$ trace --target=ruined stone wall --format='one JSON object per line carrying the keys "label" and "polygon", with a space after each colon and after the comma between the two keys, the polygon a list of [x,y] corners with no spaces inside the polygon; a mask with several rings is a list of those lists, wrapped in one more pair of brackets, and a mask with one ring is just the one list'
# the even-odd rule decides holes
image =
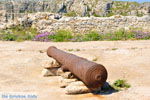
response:
{"label": "ruined stone wall", "polygon": [[139,17],[133,16],[113,16],[111,17],[64,17],[59,20],[52,19],[46,20],[47,19],[40,20],[33,24],[33,25],[37,27],[39,31],[49,31],[49,32],[58,30],[63,29],[70,30],[76,33],[87,33],[89,31],[98,31],[100,33],[104,33],[113,32],[115,31],[123,28],[129,30],[127,29],[134,28],[141,28],[145,30],[150,31],[150,17],[148,16]]}
{"label": "ruined stone wall", "polygon": [[142,17],[132,16],[123,16],[117,15],[110,17],[67,17],[63,16],[63,17],[59,19],[55,19],[55,14],[51,13],[38,13],[34,14],[30,14],[28,15],[13,21],[9,21],[9,23],[5,23],[3,22],[0,26],[1,29],[5,29],[8,26],[21,24],[28,23],[27,20],[31,24],[32,21],[32,27],[37,28],[39,32],[53,32],[59,30],[67,30],[71,31],[75,33],[86,33],[90,31],[97,31],[100,33],[107,33],[116,31],[123,28],[127,30],[131,28],[141,28],[147,31],[150,31],[150,16],[148,15]]}

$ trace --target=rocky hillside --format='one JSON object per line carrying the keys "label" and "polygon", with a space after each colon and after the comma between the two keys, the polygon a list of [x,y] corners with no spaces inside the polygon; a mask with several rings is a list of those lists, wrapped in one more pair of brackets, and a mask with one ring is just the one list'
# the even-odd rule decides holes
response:
{"label": "rocky hillside", "polygon": [[94,16],[99,17],[106,16],[110,16],[118,14],[126,16],[131,15],[142,16],[146,14],[150,8],[150,3],[144,3],[140,4],[136,2],[125,2],[121,1],[105,0],[41,0],[37,1],[33,0],[26,0],[22,1],[18,0],[17,1],[15,0],[12,2],[7,2],[10,1],[11,0],[8,0],[4,2],[1,1],[0,4],[0,10],[3,10],[7,12],[8,14],[6,15],[10,16],[10,13],[20,14],[21,13],[27,13],[42,12],[46,12],[61,13],[66,15],[67,16]]}
{"label": "rocky hillside", "polygon": [[112,8],[111,8],[109,13],[108,16],[116,15],[117,14],[125,16],[136,16],[134,15],[138,16],[142,16],[147,14],[150,9],[150,2],[144,3],[140,3],[142,4],[135,2],[127,2],[123,1],[125,2],[121,1],[115,1],[114,3],[113,1]]}
{"label": "rocky hillside", "polygon": [[3,9],[7,11],[5,12],[12,13],[10,12],[22,13],[29,12],[27,13],[40,12],[46,12],[61,13],[73,14],[81,16],[88,16],[94,14],[101,15],[99,16],[104,16],[108,7],[106,9],[106,5],[112,2],[112,0],[45,0],[41,0],[37,2],[38,1],[29,0],[31,1],[23,0],[25,1],[9,2],[5,2],[1,3],[1,7],[0,9],[5,8]]}

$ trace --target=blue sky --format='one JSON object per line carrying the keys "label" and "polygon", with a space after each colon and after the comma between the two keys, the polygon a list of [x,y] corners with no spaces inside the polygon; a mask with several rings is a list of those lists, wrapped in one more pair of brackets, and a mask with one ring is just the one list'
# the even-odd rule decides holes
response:
{"label": "blue sky", "polygon": [[[134,1],[142,3],[143,2],[150,2],[150,0],[116,0],[117,1]],[[115,0],[114,0],[114,1],[115,1]]]}

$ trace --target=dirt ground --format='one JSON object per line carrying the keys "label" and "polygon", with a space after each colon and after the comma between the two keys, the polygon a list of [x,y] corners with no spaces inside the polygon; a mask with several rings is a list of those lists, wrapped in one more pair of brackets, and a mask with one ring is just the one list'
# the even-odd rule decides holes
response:
{"label": "dirt ground", "polygon": [[[8,42],[0,41],[0,94],[7,93],[16,93],[14,92],[21,93],[35,93],[37,96],[37,100],[95,100],[100,100],[98,99],[105,100],[150,100],[150,40],[142,40],[140,41],[100,41],[94,42],[96,41],[90,42],[64,42],[60,43],[48,42],[35,42],[31,41],[21,42]],[[46,54],[46,49],[50,46],[55,46],[60,49],[67,51],[89,59],[97,59],[96,62],[104,65],[108,71],[108,77],[107,82],[111,84],[118,79],[125,79],[131,84],[131,88],[123,91],[113,93],[94,95],[90,93],[86,94],[74,95],[66,95],[64,89],[59,87],[58,81],[59,81],[60,76],[46,77],[41,77],[42,66],[40,65],[50,58]],[[1,97],[0,96],[0,100],[8,100]],[[25,99],[27,100],[36,100],[34,99]],[[12,100],[18,100],[18,99],[11,99]],[[19,100],[25,100],[23,99],[19,99]]]}

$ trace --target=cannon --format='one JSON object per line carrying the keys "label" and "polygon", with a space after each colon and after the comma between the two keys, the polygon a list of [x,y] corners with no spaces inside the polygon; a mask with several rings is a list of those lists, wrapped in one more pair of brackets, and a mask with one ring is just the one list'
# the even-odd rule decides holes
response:
{"label": "cannon", "polygon": [[93,91],[97,89],[98,89],[103,86],[103,85],[106,81],[107,77],[107,71],[103,65],[95,63],[96,62],[88,61],[87,59],[80,57],[77,56],[70,53],[67,53],[61,50],[60,50],[53,46],[50,46],[47,51],[47,55],[50,57],[54,58],[57,62],[61,64],[61,68],[65,71],[69,71],[68,70],[74,74],[74,76],[75,76],[83,82],[89,89],[89,90]]}

